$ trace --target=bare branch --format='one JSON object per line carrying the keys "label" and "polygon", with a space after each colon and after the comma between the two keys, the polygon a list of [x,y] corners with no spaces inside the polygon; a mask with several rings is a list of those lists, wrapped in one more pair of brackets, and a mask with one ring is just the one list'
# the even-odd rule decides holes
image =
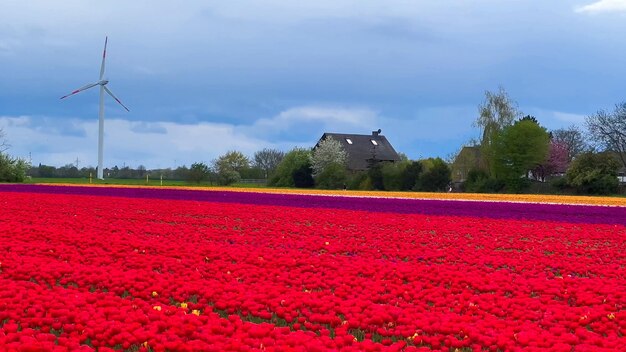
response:
{"label": "bare branch", "polygon": [[0,153],[4,152],[10,148],[10,144],[8,142],[5,137],[6,135],[3,129],[1,127],[0,129]]}
{"label": "bare branch", "polygon": [[594,114],[587,117],[586,122],[591,137],[597,145],[602,146],[605,150],[615,152],[625,168],[626,166],[626,102],[619,103],[612,112],[601,110]]}

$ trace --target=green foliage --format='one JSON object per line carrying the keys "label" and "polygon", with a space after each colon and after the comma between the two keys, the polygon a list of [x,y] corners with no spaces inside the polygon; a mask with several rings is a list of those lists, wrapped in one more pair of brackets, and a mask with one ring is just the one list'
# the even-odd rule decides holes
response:
{"label": "green foliage", "polygon": [[201,162],[196,162],[191,165],[190,169],[187,170],[186,174],[188,182],[200,183],[208,178],[209,172],[209,167],[205,164]]}
{"label": "green foliage", "polygon": [[568,182],[566,177],[557,177],[551,180],[550,181],[550,187],[560,192],[565,191],[569,186]]}
{"label": "green foliage", "polygon": [[39,164],[38,171],[38,176],[40,177],[44,177],[48,178],[57,176],[56,175],[56,168],[52,166],[43,165]]}
{"label": "green foliage", "polygon": [[536,123],[534,124],[539,124],[538,120],[534,116],[530,115],[527,115],[523,117],[518,121],[530,121]]}
{"label": "green foliage", "polygon": [[399,191],[403,189],[404,181],[404,177],[405,171],[409,163],[400,161],[401,162],[388,163],[384,163],[381,168],[383,183],[384,190],[391,191]]}
{"label": "green foliage", "polygon": [[4,153],[0,152],[0,182],[23,182],[26,176],[26,172],[30,166],[25,160],[18,158],[14,158]]}
{"label": "green foliage", "polygon": [[528,189],[531,185],[531,180],[525,177],[523,178],[519,177],[515,178],[516,177],[513,178],[505,179],[504,184],[507,192],[512,193],[523,193],[523,192],[528,190]]}
{"label": "green foliage", "polygon": [[522,114],[517,110],[517,105],[508,95],[504,89],[500,87],[498,92],[494,93],[487,91],[485,93],[485,100],[479,107],[479,116],[474,124],[481,129],[481,140],[480,144],[481,152],[481,160],[484,167],[490,175],[495,175],[495,144],[501,132],[507,127],[511,125]]}
{"label": "green foliage", "polygon": [[566,173],[566,178],[569,185],[575,188],[578,193],[587,194],[610,194],[617,193],[619,184],[617,174],[620,164],[612,154],[608,153],[594,153],[588,152],[580,155],[573,161]]}
{"label": "green foliage", "polygon": [[467,180],[465,181],[464,188],[466,192],[479,193],[495,193],[499,192],[503,189],[505,185],[503,181],[494,178],[490,178],[488,174],[484,171],[479,169],[471,169],[468,173]]}
{"label": "green foliage", "polygon": [[310,169],[311,150],[300,148],[294,148],[286,154],[281,162],[277,167],[275,172],[268,182],[268,186],[283,187],[295,187],[294,175],[298,170],[298,175],[305,175],[307,167]]}
{"label": "green foliage", "polygon": [[368,172],[364,171],[360,171],[350,175],[347,186],[348,186],[348,189],[355,190],[371,190],[371,184],[368,177]]}
{"label": "green foliage", "polygon": [[370,183],[373,190],[384,190],[384,178],[382,170],[385,163],[379,163],[375,163],[369,168],[368,173],[368,178]]}
{"label": "green foliage", "polygon": [[504,180],[509,191],[518,192],[524,189],[530,183],[520,179],[533,169],[544,162],[548,155],[550,141],[548,132],[531,119],[523,119],[504,129],[497,139],[494,150],[496,175],[498,179]]}
{"label": "green foliage", "polygon": [[214,162],[214,166],[217,178],[218,185],[229,185],[238,182],[241,178],[241,172],[247,171],[250,167],[250,161],[244,154],[238,151],[229,151],[215,160]]}
{"label": "green foliage", "polygon": [[425,165],[425,170],[416,183],[413,190],[431,192],[442,191],[446,191],[451,181],[451,170],[447,163],[442,158],[430,158],[421,162]]}
{"label": "green foliage", "polygon": [[250,168],[250,162],[248,158],[242,153],[238,151],[229,151],[222,155],[214,162],[215,166],[215,170],[219,173],[221,171],[227,171],[227,170],[240,172],[244,169]]}
{"label": "green foliage", "polygon": [[346,169],[344,165],[337,163],[332,163],[327,165],[326,165],[322,172],[315,177],[315,183],[318,188],[327,189],[343,189],[346,184],[348,178]]}
{"label": "green foliage", "polygon": [[484,185],[486,181],[489,177],[487,173],[483,170],[479,169],[472,169],[467,173],[467,178],[464,184],[464,189],[466,192],[477,193],[482,193],[486,192]]}
{"label": "green foliage", "polygon": [[373,164],[368,170],[353,174],[348,181],[348,188],[352,189],[367,190],[407,191],[413,190],[418,181],[423,169],[422,163],[418,161],[401,160],[397,162],[381,162]]}
{"label": "green foliage", "polygon": [[293,182],[295,187],[300,188],[311,188],[315,185],[312,173],[312,169],[310,164],[303,164],[297,169],[293,171],[292,176]]}
{"label": "green foliage", "polygon": [[189,169],[185,166],[180,166],[178,167],[172,171],[172,178],[178,180],[187,180],[189,176]]}
{"label": "green foliage", "polygon": [[242,179],[238,171],[228,169],[224,169],[217,172],[217,183],[222,186],[225,186],[233,184],[238,182]]}
{"label": "green foliage", "polygon": [[422,173],[424,168],[421,162],[417,161],[413,161],[407,164],[401,175],[401,190],[406,191],[414,189],[416,184],[417,184]]}
{"label": "green foliage", "polygon": [[[382,181],[383,189],[389,191],[408,191],[412,190],[418,182],[423,169],[422,163],[418,161],[400,160],[402,161],[391,163],[385,163],[381,164],[380,171],[382,175]],[[374,171],[374,177],[379,175]],[[373,179],[371,184],[374,184]]]}
{"label": "green foliage", "polygon": [[256,166],[244,169],[239,172],[241,179],[265,179],[266,171],[257,166]]}
{"label": "green foliage", "polygon": [[80,177],[80,171],[75,165],[71,164],[68,164],[56,169],[55,176],[60,177],[69,178],[73,178]]}

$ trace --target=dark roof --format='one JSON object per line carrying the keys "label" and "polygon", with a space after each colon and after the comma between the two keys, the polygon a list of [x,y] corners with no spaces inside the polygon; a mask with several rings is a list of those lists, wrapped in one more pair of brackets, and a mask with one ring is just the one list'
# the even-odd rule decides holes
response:
{"label": "dark roof", "polygon": [[335,133],[324,133],[317,143],[327,138],[331,138],[341,143],[348,155],[347,162],[347,168],[350,170],[367,170],[373,160],[378,161],[399,161],[400,157],[385,136],[381,135],[380,131],[375,131],[370,135],[349,134]]}

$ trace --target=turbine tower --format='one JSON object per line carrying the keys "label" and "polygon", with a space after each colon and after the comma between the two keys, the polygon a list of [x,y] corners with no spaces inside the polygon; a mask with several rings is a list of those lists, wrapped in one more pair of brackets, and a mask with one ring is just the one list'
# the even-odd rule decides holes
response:
{"label": "turbine tower", "polygon": [[108,37],[105,37],[105,41],[100,73],[99,81],[84,86],[60,98],[63,99],[95,86],[100,86],[99,103],[99,118],[98,141],[98,158],[97,179],[104,179],[103,174],[103,146],[104,114],[104,93],[107,93],[128,112],[130,110],[105,86],[110,82],[104,78],[105,68],[106,50],[108,39]]}

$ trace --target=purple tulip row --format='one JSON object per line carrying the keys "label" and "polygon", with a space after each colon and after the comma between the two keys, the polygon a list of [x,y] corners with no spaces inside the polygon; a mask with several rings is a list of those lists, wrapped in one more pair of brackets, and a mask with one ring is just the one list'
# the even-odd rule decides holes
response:
{"label": "purple tulip row", "polygon": [[268,193],[225,191],[213,191],[177,189],[126,188],[110,187],[76,187],[43,185],[1,184],[0,192],[24,192],[87,195],[200,201],[313,208],[324,208],[412,214],[482,217],[504,219],[518,219],[560,221],[566,222],[626,225],[626,207],[616,207],[522,203],[431,200],[329,196],[319,195],[276,194]]}

